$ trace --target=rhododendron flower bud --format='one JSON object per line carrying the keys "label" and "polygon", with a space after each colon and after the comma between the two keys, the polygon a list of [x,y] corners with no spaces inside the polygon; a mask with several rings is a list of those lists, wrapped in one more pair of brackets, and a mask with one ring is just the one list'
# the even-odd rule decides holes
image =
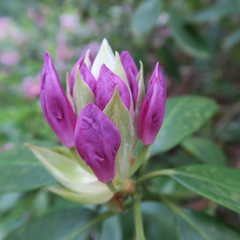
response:
{"label": "rhododendron flower bud", "polygon": [[40,100],[42,107],[43,112],[47,121],[63,145],[69,148],[74,145],[74,131],[76,122],[76,118],[74,112],[70,103],[65,94],[58,77],[51,59],[50,54],[46,51],[44,59],[44,64],[42,72],[41,80],[40,95]]}
{"label": "rhododendron flower bud", "polygon": [[136,65],[132,57],[128,51],[123,51],[121,54],[121,59],[124,69],[126,73],[130,88],[132,93],[132,97],[134,102],[134,107],[136,104],[138,92],[138,84],[137,80],[138,70]]}
{"label": "rhododendron flower bud", "polygon": [[166,93],[166,86],[165,79],[159,66],[158,62],[152,75],[150,80],[148,89],[142,106],[138,121],[138,135],[144,144],[145,145],[149,145],[153,143],[157,134],[158,134],[160,128],[162,124],[165,111]]}
{"label": "rhododendron flower bud", "polygon": [[84,107],[78,119],[76,127],[75,136],[75,146],[77,151],[81,157],[86,163],[92,169],[99,181],[106,183],[107,182],[112,181],[115,176],[115,164],[116,154],[120,146],[121,138],[118,130],[110,120],[96,105],[90,103]]}
{"label": "rhododendron flower bud", "polygon": [[97,82],[97,96],[96,101],[99,108],[103,110],[108,103],[112,96],[114,92],[116,86],[118,86],[120,94],[121,99],[125,106],[129,109],[130,107],[130,94],[128,89],[126,85],[123,81],[122,79],[121,79],[104,65],[103,64],[100,70],[99,75]]}

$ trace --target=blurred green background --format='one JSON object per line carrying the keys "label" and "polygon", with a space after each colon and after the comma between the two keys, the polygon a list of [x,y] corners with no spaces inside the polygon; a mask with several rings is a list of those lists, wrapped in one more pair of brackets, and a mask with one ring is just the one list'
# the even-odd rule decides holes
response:
{"label": "blurred green background", "polygon": [[[42,66],[44,50],[48,50],[51,54],[62,82],[64,85],[66,72],[70,70],[81,54],[89,47],[97,49],[103,38],[107,38],[113,49],[119,52],[126,49],[131,52],[137,62],[143,60],[146,83],[156,61],[160,61],[166,75],[168,84],[168,96],[174,96],[188,94],[195,94],[207,96],[216,100],[221,106],[220,110],[209,127],[207,136],[219,144],[225,152],[230,166],[240,167],[240,16],[240,0],[234,0],[167,0],[129,1],[57,0],[48,1],[44,0],[0,0],[0,7],[0,145],[1,151],[5,151],[25,142],[42,141],[58,144],[57,139],[43,118],[38,99],[40,75]],[[18,206],[18,211],[6,218],[7,212],[20,198],[18,193],[8,196],[4,195],[0,197],[0,239],[26,221],[29,211],[27,201],[31,202],[32,211],[37,201],[41,201],[43,214],[46,194],[41,192],[32,200],[33,193]],[[39,209],[30,213],[38,215]],[[230,222],[237,222],[230,216]]]}

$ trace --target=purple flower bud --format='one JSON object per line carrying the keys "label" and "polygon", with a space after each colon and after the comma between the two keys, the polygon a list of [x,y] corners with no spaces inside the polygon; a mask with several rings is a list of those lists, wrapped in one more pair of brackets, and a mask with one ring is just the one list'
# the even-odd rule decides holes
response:
{"label": "purple flower bud", "polygon": [[80,68],[80,74],[82,78],[88,85],[96,97],[96,87],[97,83],[95,78],[85,63],[83,63]]}
{"label": "purple flower bud", "polygon": [[135,106],[136,104],[138,92],[138,84],[137,79],[136,79],[138,74],[138,70],[136,65],[132,57],[128,51],[123,51],[120,56],[121,57],[121,61],[123,66],[126,73],[126,74],[129,84],[132,94],[134,105]]}
{"label": "purple flower bud", "polygon": [[107,182],[112,181],[115,176],[115,163],[116,155],[121,143],[121,138],[118,130],[115,126],[110,120],[97,106],[92,103],[88,103],[83,109],[79,116],[76,127],[74,140],[75,142],[75,147],[80,156],[93,171],[99,181],[106,183]]}
{"label": "purple flower bud", "polygon": [[129,109],[130,107],[130,94],[128,88],[122,79],[121,79],[108,68],[103,64],[100,70],[99,75],[97,82],[97,92],[96,101],[98,106],[102,111],[111,99],[114,92],[116,86],[118,86],[119,91],[121,99],[125,106]]}
{"label": "purple flower bud", "polygon": [[70,73],[69,79],[70,83],[69,85],[70,87],[70,93],[72,97],[73,95],[73,88],[75,80],[76,74],[77,67],[78,69],[80,65],[81,66],[84,60],[85,56],[84,54],[83,56],[81,56],[75,64]]}
{"label": "purple flower bud", "polygon": [[148,89],[141,109],[138,121],[138,136],[142,141],[144,145],[149,145],[153,143],[158,132],[162,124],[165,111],[166,93],[166,86],[165,79],[161,71],[158,63],[157,63],[154,71],[151,77]]}
{"label": "purple flower bud", "polygon": [[47,121],[63,145],[69,148],[74,145],[74,131],[76,122],[76,118],[71,105],[65,94],[60,82],[52,61],[50,54],[47,52],[45,52],[44,60],[44,64],[41,77],[40,100],[42,107],[43,112]]}

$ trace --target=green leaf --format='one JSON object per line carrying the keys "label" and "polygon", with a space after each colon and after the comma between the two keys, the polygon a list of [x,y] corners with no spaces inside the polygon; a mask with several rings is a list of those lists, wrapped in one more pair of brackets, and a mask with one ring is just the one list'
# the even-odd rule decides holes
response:
{"label": "green leaf", "polygon": [[[95,213],[89,210],[84,209],[80,208],[75,208],[73,209],[65,210],[42,217],[26,225],[14,234],[13,234],[8,238],[6,239],[11,240],[71,240],[84,239],[90,233],[92,237],[97,238],[99,237],[99,232],[93,229],[94,223],[99,222],[95,219],[99,219],[101,215],[97,217]],[[103,218],[109,217],[106,213]]]}
{"label": "green leaf", "polygon": [[204,59],[209,57],[210,56],[210,52],[209,48],[206,43],[206,42],[199,33],[195,27],[190,23],[192,22],[187,22],[185,19],[185,15],[179,12],[175,9],[171,9],[169,12],[170,19],[169,20],[169,24],[172,34],[172,35],[181,48],[189,54],[195,57]]}
{"label": "green leaf", "polygon": [[180,240],[191,240],[195,239],[200,240],[225,240],[227,239],[236,240],[240,239],[240,234],[239,230],[233,228],[214,218],[204,214],[197,212],[189,210],[183,210],[179,215],[177,219]]}
{"label": "green leaf", "polygon": [[18,192],[31,190],[51,184],[56,182],[48,173],[25,146],[17,147],[9,151],[5,151],[0,153],[0,192],[9,192],[18,191]]}
{"label": "green leaf", "polygon": [[224,42],[224,48],[228,49],[232,47],[238,43],[240,43],[240,31],[239,29],[235,31],[226,38]]}
{"label": "green leaf", "polygon": [[63,189],[55,188],[51,187],[50,190],[55,193],[65,198],[86,204],[87,203],[94,203],[94,204],[107,202],[111,198],[113,194],[112,193],[105,184],[98,181],[94,174],[90,173],[79,165],[74,159],[67,157],[56,152],[51,148],[39,147],[28,144],[28,146],[45,167],[61,184],[68,189]]}
{"label": "green leaf", "polygon": [[119,217],[115,215],[111,217],[104,221],[103,228],[101,236],[101,240],[122,240],[121,224],[120,225]]}
{"label": "green leaf", "polygon": [[156,23],[161,10],[161,1],[157,0],[150,0],[148,1],[142,1],[140,5],[138,7],[133,14],[132,18],[131,27],[133,31],[134,32],[138,34],[146,34],[150,32],[154,27]]}
{"label": "green leaf", "polygon": [[200,160],[206,163],[216,165],[225,165],[227,161],[224,153],[220,147],[208,139],[207,138],[199,137],[190,137],[181,143],[182,147],[183,147],[188,151],[190,152]]}
{"label": "green leaf", "polygon": [[76,75],[75,82],[73,90],[73,97],[74,107],[76,112],[76,116],[78,117],[83,108],[86,104],[90,102],[95,103],[95,97],[92,91],[88,85],[82,78],[79,71],[76,71]]}
{"label": "green leaf", "polygon": [[154,143],[151,148],[151,155],[153,155],[169,150],[174,147],[180,143],[186,138],[195,132],[210,118],[215,114],[218,109],[218,105],[212,100],[208,98],[199,96],[189,95],[185,96],[170,98],[167,100],[166,111],[164,120],[163,125]]}
{"label": "green leaf", "polygon": [[104,110],[104,112],[114,124],[118,129],[121,136],[121,144],[117,154],[116,160],[117,164],[117,168],[120,178],[127,178],[129,175],[130,168],[130,164],[129,160],[131,156],[132,152],[131,153],[132,131],[131,117],[128,110],[124,105],[120,97],[118,87],[116,87],[115,91],[112,98]]}
{"label": "green leaf", "polygon": [[227,3],[217,3],[215,6],[207,8],[208,9],[195,13],[193,15],[189,17],[189,20],[197,23],[201,23],[207,21],[216,21],[225,16],[233,14],[239,14],[240,8],[240,4],[235,2],[231,2],[230,0],[228,1],[225,2]]}
{"label": "green leaf", "polygon": [[176,223],[175,215],[171,209],[160,203],[153,203],[147,202],[142,204],[141,205],[141,206],[144,217],[145,223],[146,221],[145,227],[145,231],[147,239],[156,240],[178,240],[177,234]]}
{"label": "green leaf", "polygon": [[182,184],[186,187],[197,193],[218,203],[232,210],[240,213],[240,180],[240,170],[227,168],[222,166],[200,165],[194,165],[190,166],[187,166],[176,169],[169,172],[169,175]]}

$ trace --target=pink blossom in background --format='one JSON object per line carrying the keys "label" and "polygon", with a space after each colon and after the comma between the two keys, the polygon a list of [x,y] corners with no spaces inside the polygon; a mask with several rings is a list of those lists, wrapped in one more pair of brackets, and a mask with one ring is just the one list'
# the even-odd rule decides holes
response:
{"label": "pink blossom in background", "polygon": [[0,63],[1,63],[8,66],[13,66],[19,63],[20,59],[20,56],[18,52],[11,50],[10,50],[0,53]]}
{"label": "pink blossom in background", "polygon": [[77,15],[73,14],[63,14],[65,15],[61,15],[59,21],[60,21],[60,25],[63,29],[68,31],[75,32],[79,25],[79,19]]}
{"label": "pink blossom in background", "polygon": [[0,41],[9,40],[11,40],[14,44],[19,45],[23,44],[27,39],[28,38],[26,33],[20,28],[17,26],[15,24],[11,18],[9,17],[0,17],[0,30],[1,28],[0,35]]}
{"label": "pink blossom in background", "polygon": [[15,147],[15,143],[11,142],[7,142],[9,143],[5,143],[2,147],[1,145],[0,150],[5,151],[7,151],[13,149]]}
{"label": "pink blossom in background", "polygon": [[67,36],[64,33],[60,32],[57,37],[57,51],[56,55],[59,62],[57,63],[60,64],[66,60],[70,60],[73,56],[74,55],[72,49],[69,47],[68,42]]}
{"label": "pink blossom in background", "polygon": [[38,97],[40,89],[40,75],[38,75],[34,77],[30,76],[25,77],[22,81],[21,88],[22,92],[25,97],[29,99],[33,99],[37,97]]}
{"label": "pink blossom in background", "polygon": [[33,8],[28,8],[27,10],[27,14],[29,18],[35,22],[37,24],[41,26],[43,26],[44,25],[46,21],[45,22],[45,17],[40,9],[40,11],[39,11]]}

